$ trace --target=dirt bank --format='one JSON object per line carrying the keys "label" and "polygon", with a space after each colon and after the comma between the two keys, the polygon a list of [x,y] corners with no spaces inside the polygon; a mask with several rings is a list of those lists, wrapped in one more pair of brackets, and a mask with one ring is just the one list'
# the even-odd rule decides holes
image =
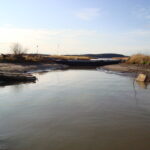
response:
{"label": "dirt bank", "polygon": [[143,72],[150,73],[150,67],[145,66],[133,65],[123,63],[121,64],[109,65],[101,67],[103,69],[111,71],[115,71],[129,73],[138,73]]}
{"label": "dirt bank", "polygon": [[50,70],[65,69],[67,68],[67,66],[59,64],[21,64],[5,63],[0,63],[0,72],[9,72],[16,73],[14,72],[18,73],[33,72],[39,72],[37,71],[41,72],[39,71]]}

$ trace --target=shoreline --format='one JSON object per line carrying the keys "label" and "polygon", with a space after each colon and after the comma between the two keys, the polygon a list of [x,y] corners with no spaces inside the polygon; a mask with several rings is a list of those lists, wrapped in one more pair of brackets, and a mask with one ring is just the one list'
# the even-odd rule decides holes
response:
{"label": "shoreline", "polygon": [[36,80],[38,80],[34,73],[39,73],[47,71],[58,70],[63,70],[68,68],[68,66],[59,64],[45,64],[47,63],[39,64],[40,63],[35,64],[31,64],[17,63],[19,64],[13,63],[0,63],[0,86],[10,85],[13,84],[34,82],[35,84]]}
{"label": "shoreline", "polygon": [[150,83],[150,67],[148,66],[138,65],[132,64],[120,63],[122,64],[111,65],[103,66],[97,69],[101,69],[105,71],[116,73],[118,73],[124,76],[131,76],[136,79],[135,80],[135,81],[140,82]]}
{"label": "shoreline", "polygon": [[41,72],[47,70],[45,71],[49,70],[53,70],[66,69],[68,68],[68,66],[60,64],[51,64],[53,63],[49,64],[48,63],[46,64],[47,63],[35,64],[31,64],[17,63],[19,64],[15,63],[0,63],[0,72],[13,73],[29,73],[31,74],[35,72],[38,73],[36,72]]}
{"label": "shoreline", "polygon": [[124,73],[135,73],[133,74],[138,73],[150,73],[150,67],[136,65],[121,63],[120,64],[108,65],[100,67],[100,68],[105,70],[117,72]]}
{"label": "shoreline", "polygon": [[[38,73],[50,71],[57,70],[62,70],[69,69],[70,67],[66,65],[53,63],[29,63],[31,64],[23,63],[0,63],[0,73],[2,77],[1,76],[1,80],[2,78],[6,80],[5,82],[9,81],[10,80],[16,82],[18,79],[17,75],[18,76],[19,76],[21,81],[30,81],[31,77],[34,78],[36,78],[36,76],[34,76],[34,73]],[[124,63],[119,63],[121,64],[114,64],[102,66],[98,67],[97,70],[102,70],[115,73],[120,73],[125,76],[131,76],[135,78],[139,73],[143,73],[147,75],[149,82],[150,75],[149,77],[150,71],[150,67],[135,65],[128,64]],[[79,67],[80,69],[84,69],[84,67],[82,65],[81,68]],[[29,75],[31,76],[28,76]]]}

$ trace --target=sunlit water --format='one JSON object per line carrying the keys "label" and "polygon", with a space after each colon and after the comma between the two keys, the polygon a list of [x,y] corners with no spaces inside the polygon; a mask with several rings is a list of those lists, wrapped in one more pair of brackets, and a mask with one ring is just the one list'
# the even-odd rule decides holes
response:
{"label": "sunlit water", "polygon": [[0,87],[0,150],[8,149],[9,150],[150,150],[150,86],[146,87],[143,83],[142,85],[135,84],[135,90],[133,86],[133,78],[113,74],[109,74],[101,71],[91,70],[68,70],[66,71],[55,71],[40,75],[38,75],[38,82],[35,84],[25,84]]}

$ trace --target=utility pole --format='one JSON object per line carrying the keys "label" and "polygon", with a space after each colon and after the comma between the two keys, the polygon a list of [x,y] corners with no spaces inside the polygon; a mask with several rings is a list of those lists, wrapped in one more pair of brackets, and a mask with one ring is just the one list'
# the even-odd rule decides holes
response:
{"label": "utility pole", "polygon": [[38,50],[39,46],[38,45],[36,46],[37,50],[37,54],[38,54]]}

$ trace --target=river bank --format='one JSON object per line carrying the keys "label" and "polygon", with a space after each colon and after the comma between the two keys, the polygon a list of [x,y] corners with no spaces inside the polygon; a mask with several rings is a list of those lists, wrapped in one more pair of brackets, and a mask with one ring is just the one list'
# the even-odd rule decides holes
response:
{"label": "river bank", "polygon": [[101,70],[109,71],[113,72],[120,73],[125,76],[130,76],[134,77],[137,82],[145,82],[149,83],[150,81],[150,67],[145,65],[129,64],[125,63],[121,63],[119,64],[111,65],[103,66],[97,69],[103,69]]}
{"label": "river bank", "polygon": [[57,64],[50,63],[52,64],[31,64],[17,63],[19,64],[13,63],[0,63],[0,72],[4,72],[15,73],[24,73],[39,72],[47,70],[51,70],[64,69],[69,68],[65,65]]}
{"label": "river bank", "polygon": [[54,63],[48,64],[44,63],[42,64],[36,63],[32,64],[22,63],[0,63],[0,85],[7,85],[15,83],[30,82],[35,82],[37,79],[37,77],[32,74],[34,73],[48,71],[52,70],[56,70],[67,69],[68,67],[64,65],[58,64],[52,64]]}
{"label": "river bank", "polygon": [[112,65],[102,66],[101,68],[105,70],[113,71],[125,73],[139,73],[143,72],[146,73],[150,73],[150,67],[145,66],[141,65],[128,64],[124,63],[119,63],[121,64],[116,64]]}

